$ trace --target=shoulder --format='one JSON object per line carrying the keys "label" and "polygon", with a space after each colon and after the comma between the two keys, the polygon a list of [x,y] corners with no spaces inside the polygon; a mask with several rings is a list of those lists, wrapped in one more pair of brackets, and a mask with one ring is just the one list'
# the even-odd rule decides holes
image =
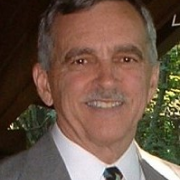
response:
{"label": "shoulder", "polygon": [[23,170],[26,160],[27,155],[26,155],[27,153],[25,152],[23,152],[19,154],[8,158],[3,159],[0,163],[0,179],[8,180],[12,180],[13,178],[13,180],[18,179],[18,178],[21,174],[21,173]]}
{"label": "shoulder", "polygon": [[180,177],[180,166],[169,162],[164,160],[160,159],[162,162],[163,163],[167,165],[169,167]]}
{"label": "shoulder", "polygon": [[143,159],[151,166],[161,174],[166,176],[167,177],[176,177],[173,179],[178,179],[180,180],[180,166],[177,165],[162,159],[147,152],[137,146],[138,148],[138,150],[142,159]]}
{"label": "shoulder", "polygon": [[40,156],[42,152],[42,143],[45,147],[45,143],[46,144],[44,139],[47,139],[45,134],[45,137],[42,137],[34,146],[27,150],[15,155],[4,159],[0,161],[0,179],[7,180],[14,180],[19,179],[24,172],[24,171],[28,171],[25,169],[29,169],[26,167],[29,166],[29,163],[38,161]]}
{"label": "shoulder", "polygon": [[61,159],[60,161],[60,155],[58,151],[50,134],[51,133],[46,133],[35,145],[28,150],[21,153],[15,156],[5,159],[1,162],[0,163],[0,179],[7,180],[20,180],[44,179],[48,179],[49,175],[52,174],[52,176],[55,169],[54,167],[58,167],[63,164]]}

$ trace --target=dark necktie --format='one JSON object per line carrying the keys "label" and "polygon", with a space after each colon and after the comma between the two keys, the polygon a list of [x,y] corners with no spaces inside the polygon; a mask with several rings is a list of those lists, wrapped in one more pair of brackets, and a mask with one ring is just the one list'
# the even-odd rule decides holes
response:
{"label": "dark necktie", "polygon": [[111,168],[106,168],[103,174],[103,176],[104,176],[106,180],[121,180],[123,177],[122,173],[120,172],[118,168],[114,167],[109,167]]}

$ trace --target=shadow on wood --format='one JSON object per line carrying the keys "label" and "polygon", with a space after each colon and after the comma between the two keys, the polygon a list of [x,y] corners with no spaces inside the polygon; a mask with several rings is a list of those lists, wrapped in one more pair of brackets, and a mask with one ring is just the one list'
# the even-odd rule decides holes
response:
{"label": "shadow on wood", "polygon": [[8,156],[18,153],[26,149],[26,136],[25,131],[21,130],[1,130],[0,133],[0,159],[1,159]]}

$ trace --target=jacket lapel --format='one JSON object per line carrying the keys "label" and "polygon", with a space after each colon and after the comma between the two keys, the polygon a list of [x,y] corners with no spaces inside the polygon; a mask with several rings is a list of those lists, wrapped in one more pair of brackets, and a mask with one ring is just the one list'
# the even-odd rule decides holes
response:
{"label": "jacket lapel", "polygon": [[138,153],[140,163],[145,175],[147,180],[151,180],[155,179],[162,180],[180,180],[180,170],[179,166],[177,166],[173,164],[163,160],[159,158],[148,153],[140,148],[136,142],[135,141],[137,149],[137,155]]}
{"label": "jacket lapel", "polygon": [[141,159],[140,161],[143,172],[145,176],[146,180],[167,180],[165,177],[160,174],[148,164],[145,160]]}

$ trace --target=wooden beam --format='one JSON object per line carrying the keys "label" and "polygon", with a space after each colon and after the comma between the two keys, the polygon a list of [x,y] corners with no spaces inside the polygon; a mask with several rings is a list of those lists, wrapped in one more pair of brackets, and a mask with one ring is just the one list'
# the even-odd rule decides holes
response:
{"label": "wooden beam", "polygon": [[3,113],[1,116],[0,123],[0,130],[5,129],[7,129],[12,122],[16,120],[16,119],[21,113],[27,109],[30,104],[34,104],[38,103],[38,104],[42,103],[39,97],[38,96],[34,85],[33,82],[30,82],[24,89],[23,91],[20,91],[16,98],[12,102]]}
{"label": "wooden beam", "polygon": [[4,157],[12,155],[17,153],[26,149],[26,136],[25,131],[21,130],[15,130],[11,131],[5,130],[1,130],[0,133],[0,159],[4,158]]}
{"label": "wooden beam", "polygon": [[0,94],[1,94],[0,101],[0,129],[6,129],[12,121],[14,121],[19,114],[22,112],[32,103],[39,101],[36,91],[32,81],[31,73],[33,64],[36,59],[37,47],[37,36],[38,26],[40,15],[48,5],[49,0],[33,0],[17,1],[14,5],[14,0],[9,0],[7,4],[2,0],[0,0],[0,9],[2,13],[4,18],[0,25],[1,37],[0,35],[1,40],[0,59],[1,59],[0,72],[1,81]]}
{"label": "wooden beam", "polygon": [[179,43],[180,41],[180,27],[177,27],[173,29],[175,30],[170,33],[172,34],[170,34],[159,43],[158,47],[159,57],[161,57],[163,55],[173,47],[174,45]]}
{"label": "wooden beam", "polygon": [[180,4],[179,0],[170,0],[172,1],[166,0],[152,0],[148,5],[148,7],[150,10],[153,16],[156,26],[157,30],[161,29],[169,20],[171,20],[174,14],[180,12]]}

